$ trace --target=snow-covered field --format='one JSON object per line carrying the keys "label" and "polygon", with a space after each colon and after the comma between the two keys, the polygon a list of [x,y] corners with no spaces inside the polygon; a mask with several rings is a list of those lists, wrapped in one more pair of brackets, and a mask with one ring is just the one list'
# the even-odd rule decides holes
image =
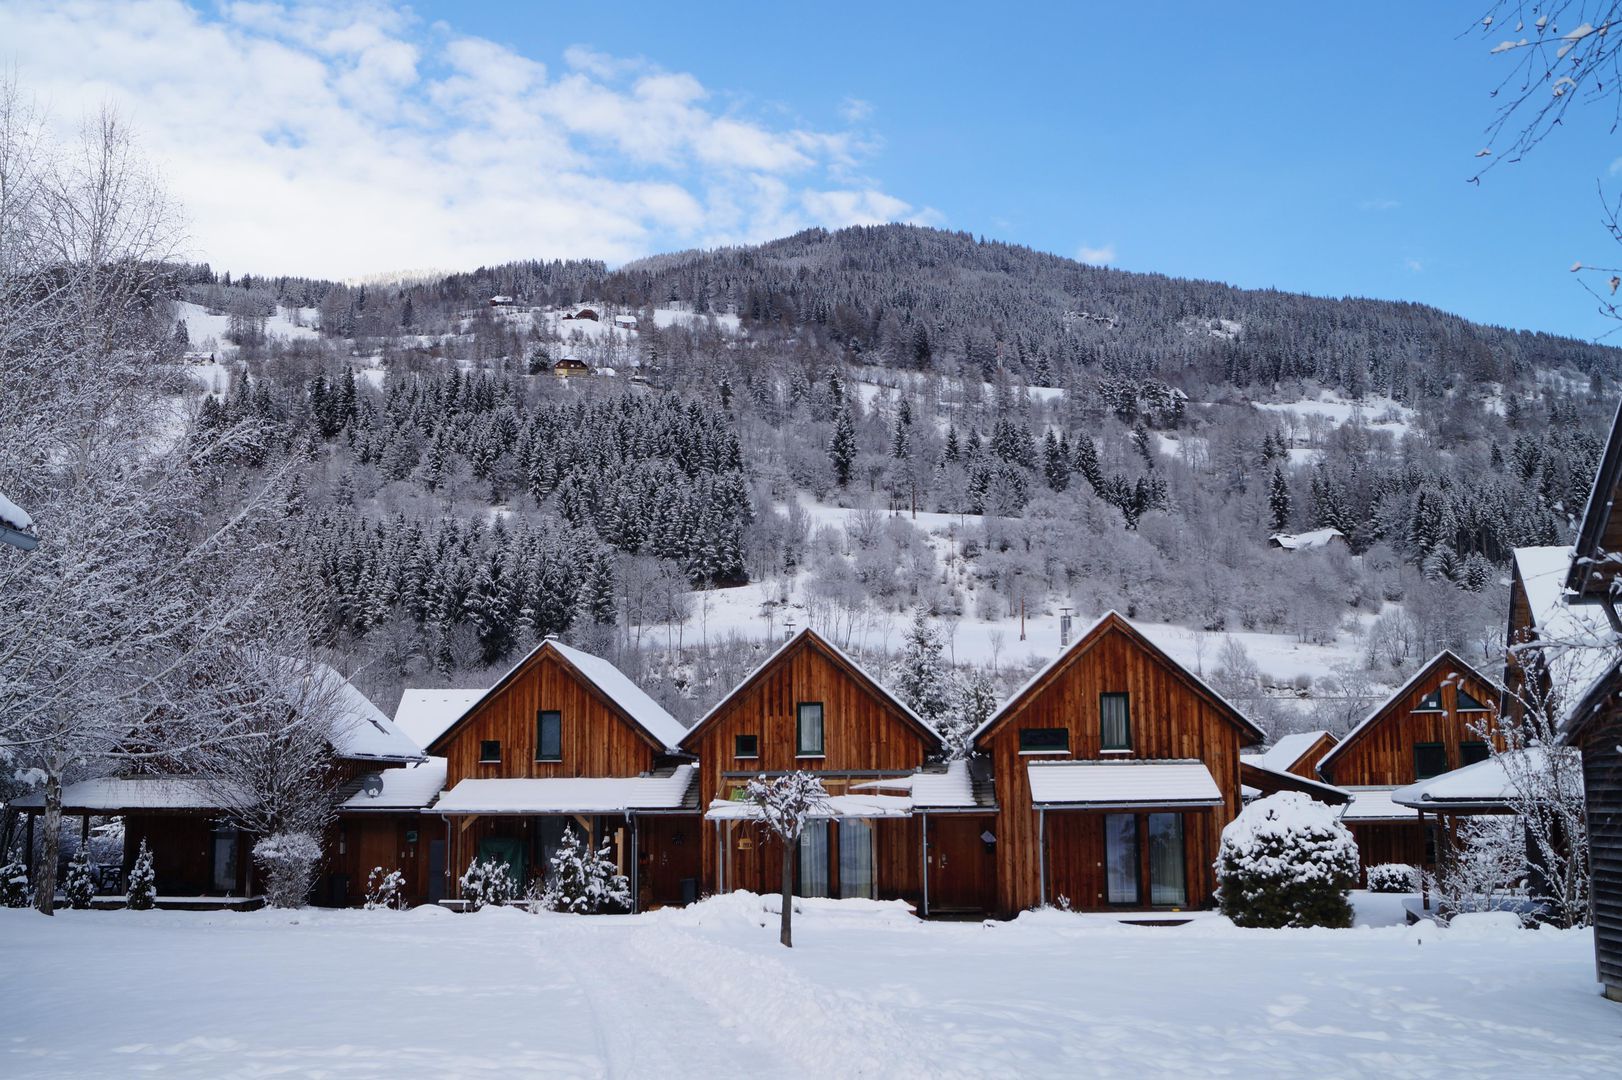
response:
{"label": "snow-covered field", "polygon": [[1587,932],[1390,928],[1244,932],[1213,916],[1179,928],[1125,927],[1100,918],[1043,911],[1006,924],[919,923],[894,903],[811,901],[796,920],[796,949],[781,949],[766,901],[740,893],[688,908],[632,917],[531,916],[509,908],[460,917],[434,908],[409,912],[307,911],[292,913],[64,912],[49,922],[28,911],[0,911],[0,1075],[11,1077],[215,1077],[738,1076],[1269,1076],[1492,1077],[1615,1076],[1622,1051],[1622,1010],[1596,995]]}

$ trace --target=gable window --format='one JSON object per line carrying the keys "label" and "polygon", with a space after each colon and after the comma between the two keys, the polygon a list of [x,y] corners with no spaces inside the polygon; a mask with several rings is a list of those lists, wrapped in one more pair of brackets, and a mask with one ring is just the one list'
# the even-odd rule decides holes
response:
{"label": "gable window", "polygon": [[1456,707],[1459,712],[1488,712],[1490,707],[1484,704],[1461,687],[1456,694],[1457,702]]}
{"label": "gable window", "polygon": [[1415,774],[1417,779],[1421,780],[1436,776],[1448,771],[1448,764],[1444,743],[1417,743],[1414,748]]}
{"label": "gable window", "polygon": [[1460,743],[1459,747],[1461,766],[1473,764],[1488,760],[1490,756],[1490,750],[1488,744],[1484,741],[1466,741]]}
{"label": "gable window", "polygon": [[501,740],[481,740],[479,763],[499,763],[501,759]]}
{"label": "gable window", "polygon": [[1100,699],[1101,750],[1131,750],[1129,706],[1129,695],[1125,693],[1103,693]]}
{"label": "gable window", "polygon": [[1021,753],[1069,753],[1069,732],[1067,728],[1024,728],[1019,731],[1019,748]]}
{"label": "gable window", "polygon": [[824,755],[824,722],[823,705],[819,703],[799,703],[797,707],[797,730],[796,753],[800,757],[814,756],[819,757]]}
{"label": "gable window", "polygon": [[561,711],[543,710],[537,713],[536,761],[562,761],[561,737]]}
{"label": "gable window", "polygon": [[734,757],[739,758],[758,758],[758,735],[752,734],[740,734],[734,736]]}
{"label": "gable window", "polygon": [[1422,698],[1413,711],[1417,713],[1443,712],[1442,695],[1441,688],[1437,688]]}

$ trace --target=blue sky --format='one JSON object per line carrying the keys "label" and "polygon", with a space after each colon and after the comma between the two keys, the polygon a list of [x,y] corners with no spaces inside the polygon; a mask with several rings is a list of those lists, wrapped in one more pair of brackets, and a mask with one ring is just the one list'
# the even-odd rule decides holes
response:
{"label": "blue sky", "polygon": [[1594,188],[1620,154],[1601,109],[1582,111],[1525,161],[1468,186],[1494,105],[1488,96],[1507,62],[1487,55],[1496,38],[1467,32],[1476,6],[1367,3],[1349,8],[1253,3],[1211,15],[1208,5],[1167,5],[1145,15],[1122,5],[819,4],[449,4],[272,9],[264,5],[186,7],[176,0],[75,8],[0,0],[0,38],[19,40],[19,75],[65,117],[100,95],[127,110],[193,216],[196,248],[222,265],[340,275],[551,254],[598,255],[615,261],[673,247],[760,239],[810,224],[896,219],[924,221],[1132,269],[1331,295],[1354,294],[1427,302],[1484,321],[1593,337],[1608,328],[1567,270],[1575,260],[1614,264]]}

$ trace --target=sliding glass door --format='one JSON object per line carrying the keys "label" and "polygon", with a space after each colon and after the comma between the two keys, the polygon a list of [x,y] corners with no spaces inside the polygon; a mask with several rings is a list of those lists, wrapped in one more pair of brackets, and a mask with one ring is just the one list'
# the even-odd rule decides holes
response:
{"label": "sliding glass door", "polygon": [[1147,882],[1148,906],[1182,907],[1187,901],[1186,874],[1183,822],[1181,813],[1153,813],[1147,814],[1118,813],[1103,815],[1107,904],[1114,906],[1136,906],[1144,903],[1143,883]]}
{"label": "sliding glass door", "polygon": [[1185,864],[1182,815],[1177,813],[1148,814],[1148,875],[1151,906],[1183,906],[1186,902]]}
{"label": "sliding glass door", "polygon": [[796,895],[803,897],[826,897],[830,895],[829,839],[828,820],[815,820],[806,824],[800,838],[798,857],[798,884]]}
{"label": "sliding glass door", "polygon": [[1135,905],[1139,903],[1139,864],[1138,817],[1132,814],[1107,814],[1104,819],[1105,841],[1105,863],[1107,882],[1107,902],[1111,905]]}
{"label": "sliding glass door", "polygon": [[875,898],[874,833],[872,822],[861,819],[845,819],[838,822],[839,895],[843,898]]}

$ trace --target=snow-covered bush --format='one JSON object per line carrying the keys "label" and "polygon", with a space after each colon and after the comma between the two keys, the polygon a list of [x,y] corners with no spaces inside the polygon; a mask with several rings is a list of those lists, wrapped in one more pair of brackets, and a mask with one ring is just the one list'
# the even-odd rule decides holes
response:
{"label": "snow-covered bush", "polygon": [[1216,866],[1221,911],[1241,927],[1351,926],[1353,915],[1348,894],[1357,881],[1359,863],[1356,843],[1350,832],[1336,819],[1333,809],[1301,793],[1286,790],[1249,804],[1224,830]]}
{"label": "snow-covered bush", "polygon": [[272,907],[289,908],[303,906],[310,892],[315,866],[321,855],[320,842],[307,833],[289,832],[267,836],[255,842],[252,855],[264,874],[267,903]]}
{"label": "snow-covered bush", "polygon": [[1371,866],[1367,872],[1367,884],[1370,891],[1378,893],[1405,893],[1415,891],[1418,879],[1414,867],[1396,862]]}
{"label": "snow-covered bush", "polygon": [[30,901],[27,867],[21,860],[14,859],[0,866],[0,907],[13,908],[20,908],[28,906]]}
{"label": "snow-covered bush", "polygon": [[64,893],[71,908],[78,909],[85,909],[89,907],[96,893],[96,886],[92,872],[88,849],[82,846],[74,855],[68,866],[64,882]]}
{"label": "snow-covered bush", "polygon": [[476,911],[487,905],[510,903],[518,896],[518,888],[505,862],[493,858],[481,860],[474,858],[458,882],[469,911]]}
{"label": "snow-covered bush", "polygon": [[548,910],[587,914],[609,911],[629,911],[633,905],[628,878],[620,873],[610,855],[611,847],[606,843],[595,853],[572,826],[565,830],[560,848],[550,861],[551,871],[540,904]]}
{"label": "snow-covered bush", "polygon": [[133,910],[146,910],[153,907],[156,893],[153,860],[147,841],[144,837],[140,843],[137,854],[131,869],[127,885],[127,906]]}
{"label": "snow-covered bush", "polygon": [[403,910],[406,905],[404,874],[398,870],[385,871],[381,866],[372,868],[368,876],[364,905],[365,910],[391,909]]}
{"label": "snow-covered bush", "polygon": [[1442,845],[1437,873],[1425,873],[1425,886],[1434,898],[1436,922],[1445,926],[1459,913],[1516,910],[1523,906],[1525,883],[1528,869],[1524,831],[1519,817],[1479,815],[1460,818],[1451,842]]}

